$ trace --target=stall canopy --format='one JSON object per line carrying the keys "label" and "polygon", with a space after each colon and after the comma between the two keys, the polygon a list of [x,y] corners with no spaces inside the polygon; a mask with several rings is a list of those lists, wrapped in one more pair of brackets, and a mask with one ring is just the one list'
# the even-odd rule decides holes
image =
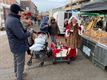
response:
{"label": "stall canopy", "polygon": [[87,4],[82,5],[81,7],[81,11],[106,11],[107,13],[107,1],[100,1],[98,2],[91,2]]}
{"label": "stall canopy", "polygon": [[84,13],[80,13],[79,15],[86,16],[99,16],[99,13],[95,13],[83,12]]}

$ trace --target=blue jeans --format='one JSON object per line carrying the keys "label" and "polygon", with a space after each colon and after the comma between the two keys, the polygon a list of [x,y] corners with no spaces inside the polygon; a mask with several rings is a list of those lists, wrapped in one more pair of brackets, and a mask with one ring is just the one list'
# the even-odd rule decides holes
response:
{"label": "blue jeans", "polygon": [[25,62],[25,53],[20,53],[18,54],[14,54],[14,71],[16,75],[16,80],[23,80],[23,75]]}

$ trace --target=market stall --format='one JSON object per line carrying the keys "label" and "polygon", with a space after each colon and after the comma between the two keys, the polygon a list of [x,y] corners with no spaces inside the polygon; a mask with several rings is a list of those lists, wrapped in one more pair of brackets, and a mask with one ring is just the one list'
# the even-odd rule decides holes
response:
{"label": "market stall", "polygon": [[[85,26],[84,24],[86,30],[84,34],[80,36],[83,38],[83,43],[80,48],[83,53],[95,64],[102,68],[102,69],[106,69],[107,67],[107,34],[106,29],[107,27],[106,22],[107,24],[106,15],[105,13],[107,12],[107,1],[101,1],[103,2],[99,1],[101,2],[95,2],[87,4],[81,7],[81,11],[83,12],[87,12],[88,10],[88,14],[86,13],[87,18],[85,18],[89,20],[87,21],[84,21],[86,19],[83,19],[83,21],[85,22],[82,23],[86,22]],[[90,16],[89,15],[89,14],[95,14]]]}

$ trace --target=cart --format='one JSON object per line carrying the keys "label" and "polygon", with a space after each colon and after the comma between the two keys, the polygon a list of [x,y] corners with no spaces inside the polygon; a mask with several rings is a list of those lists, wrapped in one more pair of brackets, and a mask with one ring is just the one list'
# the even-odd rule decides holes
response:
{"label": "cart", "polygon": [[[58,62],[67,62],[68,64],[70,64],[70,57],[69,57],[69,52],[70,52],[71,48],[69,48],[65,46],[63,44],[56,43],[57,44],[53,43],[51,44],[52,54],[53,54],[53,59],[52,62],[53,62],[53,64],[59,63]],[[58,47],[57,45],[59,45]],[[57,47],[56,46],[57,46]]]}

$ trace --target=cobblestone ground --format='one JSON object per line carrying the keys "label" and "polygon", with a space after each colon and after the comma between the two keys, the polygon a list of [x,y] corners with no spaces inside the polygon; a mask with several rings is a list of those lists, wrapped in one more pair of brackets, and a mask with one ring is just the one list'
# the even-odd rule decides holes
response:
{"label": "cobblestone ground", "polygon": [[[107,80],[107,72],[106,72],[95,66],[86,58],[82,55],[80,51],[79,52],[76,60],[71,62],[71,64],[68,64],[64,62],[65,63],[59,63],[55,65],[53,65],[51,61],[47,59],[44,66],[42,67],[38,67],[38,60],[33,60],[33,62],[32,66],[28,66],[26,65],[25,68],[25,72],[27,72],[28,76],[27,74],[26,80]],[[0,80],[15,80],[13,69],[13,58],[9,48],[7,38],[5,32],[1,35],[0,34]],[[29,60],[29,56],[27,54],[26,57],[26,64],[27,62]],[[1,34],[1,31],[0,33]]]}

